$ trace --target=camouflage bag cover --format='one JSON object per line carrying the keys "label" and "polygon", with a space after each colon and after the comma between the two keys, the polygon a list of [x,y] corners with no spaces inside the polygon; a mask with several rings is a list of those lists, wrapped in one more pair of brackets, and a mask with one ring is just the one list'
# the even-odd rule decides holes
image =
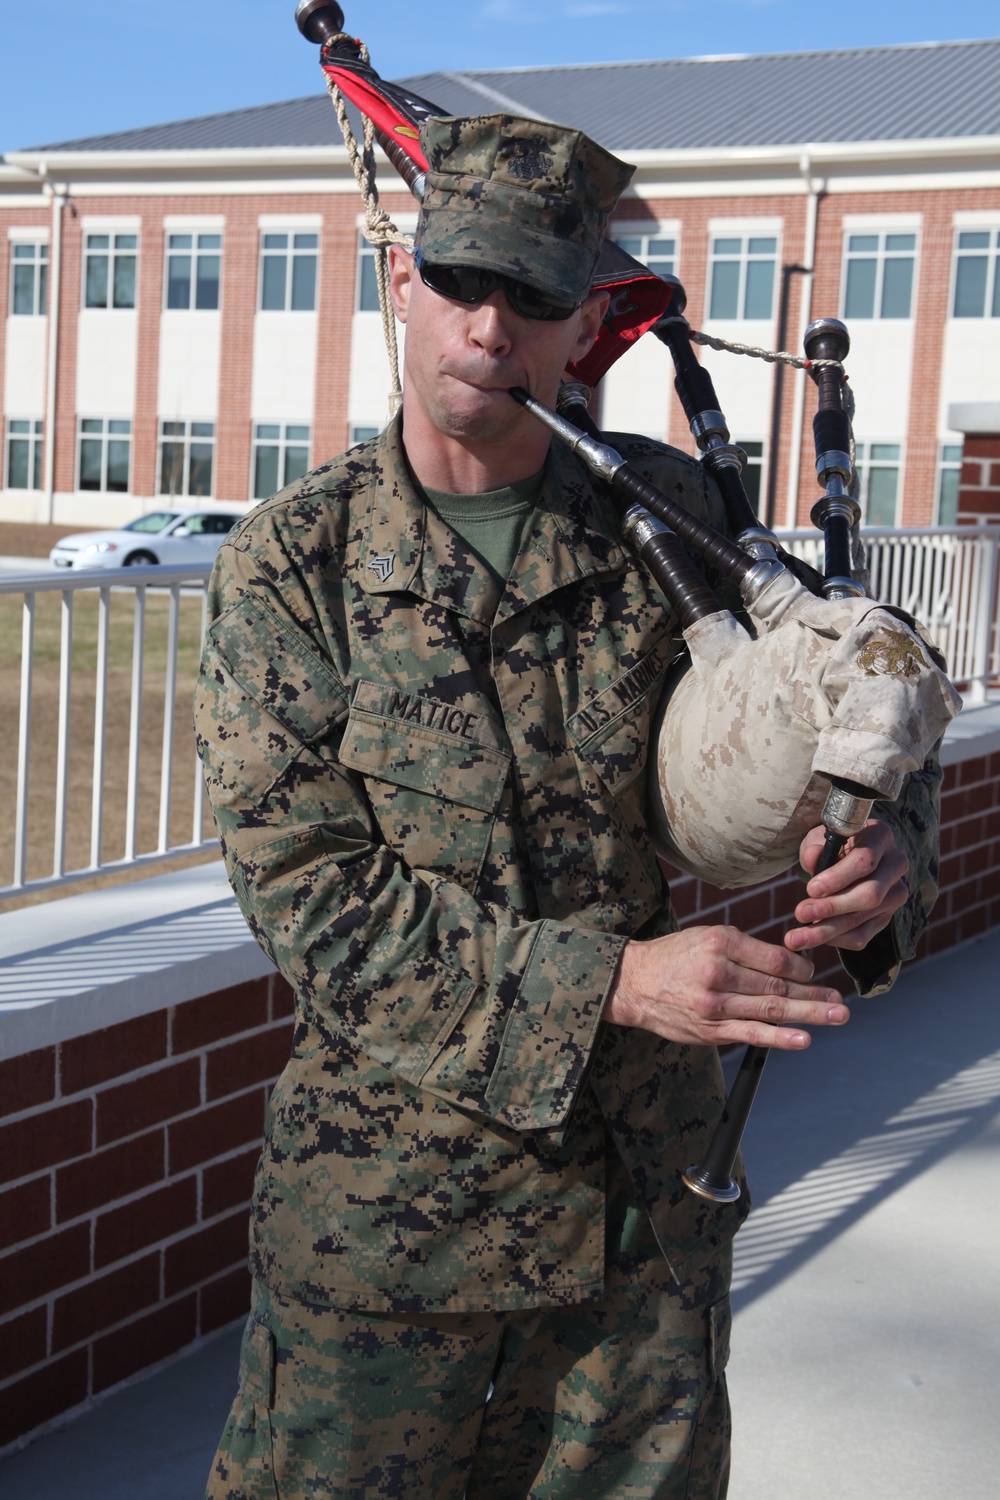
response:
{"label": "camouflage bag cover", "polygon": [[659,853],[680,868],[722,888],[756,884],[795,865],[802,836],[819,823],[831,776],[859,783],[889,802],[899,797],[906,775],[920,770],[962,702],[935,658],[936,650],[911,615],[868,599],[832,601],[817,598],[787,575],[764,594],[755,611],[762,632],[755,640],[729,613],[710,616],[684,632],[691,655],[664,692],[651,779],[651,809]]}

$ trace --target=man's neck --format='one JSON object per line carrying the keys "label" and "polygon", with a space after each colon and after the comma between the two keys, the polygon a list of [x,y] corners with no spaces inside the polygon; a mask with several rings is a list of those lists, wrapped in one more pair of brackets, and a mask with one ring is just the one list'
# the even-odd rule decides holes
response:
{"label": "man's neck", "polygon": [[481,494],[503,489],[537,474],[544,464],[549,445],[549,433],[532,419],[527,431],[514,442],[508,437],[498,444],[477,443],[473,445],[445,436],[419,420],[407,422],[404,403],[403,441],[409,467],[419,483],[428,489],[451,494]]}

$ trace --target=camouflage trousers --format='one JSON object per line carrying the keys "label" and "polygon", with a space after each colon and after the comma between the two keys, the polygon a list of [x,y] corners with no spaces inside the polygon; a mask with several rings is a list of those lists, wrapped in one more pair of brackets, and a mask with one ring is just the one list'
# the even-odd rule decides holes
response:
{"label": "camouflage trousers", "polygon": [[698,1265],[679,1286],[669,1274],[646,1219],[621,1186],[609,1205],[604,1299],[580,1305],[513,1312],[400,1316],[362,1313],[290,1303],[258,1283],[241,1350],[240,1385],[209,1479],[207,1500],[368,1500],[372,1496],[407,1500],[698,1500],[724,1500],[729,1466],[729,1411],[724,1372],[729,1340],[729,1250]]}

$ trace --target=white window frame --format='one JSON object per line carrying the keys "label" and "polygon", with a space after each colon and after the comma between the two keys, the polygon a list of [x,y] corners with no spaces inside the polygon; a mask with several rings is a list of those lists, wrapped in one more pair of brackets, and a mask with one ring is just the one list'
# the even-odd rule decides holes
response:
{"label": "white window frame", "polygon": [[[270,494],[279,492],[288,485],[308,472],[310,464],[312,437],[312,424],[307,422],[253,422],[250,465],[249,498],[253,502],[268,498]],[[262,449],[277,449],[277,482],[273,490],[269,488],[266,493],[258,494],[256,481],[258,452]],[[288,450],[306,448],[305,469],[300,473],[294,473],[289,477]],[[260,428],[274,427],[278,429],[278,436],[261,436]],[[304,436],[288,436],[292,432],[304,433]]]}
{"label": "white window frame", "polygon": [[[954,230],[951,281],[949,296],[949,318],[954,321],[966,322],[987,321],[993,318],[1000,318],[1000,223],[995,218],[992,223],[972,224],[956,223]],[[957,291],[959,260],[985,254],[987,260],[987,274],[982,313],[957,315],[955,308]],[[990,242],[986,248],[960,247],[960,237],[969,233],[988,234]]]}
{"label": "white window frame", "polygon": [[[134,312],[138,306],[140,265],[140,235],[137,225],[106,225],[85,222],[83,230],[83,250],[81,284],[81,308],[88,312]],[[92,304],[88,302],[88,271],[90,260],[104,257],[108,260],[107,283],[107,302]],[[115,263],[119,259],[134,259],[133,302],[116,305],[114,299]],[[90,247],[90,240],[95,237],[106,237],[109,243],[106,247]],[[118,240],[134,238],[134,245],[119,245]]]}
{"label": "white window frame", "polygon": [[[10,489],[10,474],[11,442],[26,443],[28,448],[28,464],[29,484],[25,487],[17,486],[17,493],[37,492],[43,488],[42,469],[44,423],[42,418],[20,416],[9,413],[5,419],[3,466],[3,481],[5,489]],[[16,432],[12,429],[14,423],[27,425],[27,432]]]}
{"label": "white window frame", "polygon": [[347,446],[351,447],[370,440],[381,432],[384,425],[374,422],[350,422],[349,427],[349,442]]}
{"label": "white window frame", "polygon": [[[708,255],[706,285],[706,320],[721,323],[743,322],[762,325],[773,323],[776,315],[777,283],[782,257],[782,243],[783,225],[775,220],[747,221],[727,221],[710,221],[708,232]],[[750,318],[745,314],[748,270],[749,263],[757,264],[768,261],[772,264],[770,311],[766,318]],[[735,260],[739,263],[736,318],[725,317],[711,312],[716,263],[730,263]],[[715,252],[716,240],[731,240],[740,239],[740,252]],[[774,251],[749,250],[753,240],[774,240]]]}
{"label": "white window frame", "polygon": [[[160,418],[158,434],[156,484],[158,498],[172,500],[179,505],[191,499],[201,503],[210,501],[214,496],[216,473],[216,421],[207,419],[173,418]],[[191,491],[192,447],[195,444],[211,446],[210,462],[211,466],[210,484],[207,492]],[[164,446],[168,444],[182,447],[181,486],[179,490],[164,490]],[[181,432],[167,432],[167,427],[182,428]]]}
{"label": "white window frame", "polygon": [[[935,524],[951,526],[956,523],[958,504],[958,494],[963,457],[964,439],[960,438],[957,442],[950,440],[942,440],[939,444],[935,478]],[[955,499],[956,503],[956,517],[946,520],[942,518],[943,485],[944,475],[955,473],[958,477]]]}
{"label": "white window frame", "polygon": [[[840,299],[840,317],[848,321],[905,323],[914,321],[918,290],[919,260],[921,245],[921,226],[912,222],[896,223],[881,219],[875,222],[859,223],[845,219],[843,236]],[[897,261],[910,258],[912,265],[909,311],[905,317],[887,317],[881,311],[887,260]],[[850,262],[874,257],[876,261],[876,273],[871,317],[847,310],[848,273]],[[874,250],[850,250],[850,242],[853,236],[877,237],[878,244]],[[913,249],[892,249],[887,245],[891,236],[913,236]]]}
{"label": "white window frame", "polygon": [[[173,312],[189,311],[208,312],[218,312],[221,306],[223,235],[221,227],[193,225],[171,224],[164,227],[164,243],[163,310]],[[219,274],[217,282],[217,299],[214,308],[198,308],[196,304],[198,281],[198,264],[201,259],[217,258],[219,265]],[[170,257],[187,255],[191,262],[188,280],[188,299],[185,307],[171,306],[169,302],[170,286]],[[191,241],[190,248],[171,246],[171,240],[187,236]],[[201,241],[212,239],[217,240],[217,246],[202,246]]]}
{"label": "white window frame", "polygon": [[[77,491],[83,493],[82,474],[83,442],[101,441],[101,484],[96,490],[88,490],[87,493],[131,493],[133,445],[133,419],[121,417],[98,417],[79,414],[77,422],[76,466]],[[109,447],[111,442],[126,443],[128,448],[127,477],[124,489],[109,489],[108,482]],[[102,424],[99,432],[84,429],[84,422],[98,422]],[[119,430],[111,431],[111,423],[116,424]],[[120,430],[122,424],[127,425],[127,433]]]}
{"label": "white window frame", "polygon": [[[380,312],[378,297],[377,280],[375,274],[375,247],[368,242],[360,228],[357,233],[357,245],[354,312],[359,313]],[[372,306],[363,306],[363,296],[365,289],[365,269],[371,267],[371,290],[374,290],[375,300]]]}
{"label": "white window frame", "polygon": [[[357,239],[357,247],[355,268],[354,313],[368,315],[381,312],[377,300],[377,282],[375,283],[376,299],[374,306],[369,308],[362,307],[363,266],[367,263],[374,266],[375,247],[369,244],[364,235],[364,218],[360,216],[356,219]],[[416,228],[417,219],[415,214],[402,213],[394,216],[395,225],[402,233],[413,234]]]}
{"label": "white window frame", "polygon": [[[733,442],[746,452],[748,461],[742,475],[745,486],[748,471],[753,470],[759,477],[756,501],[750,495],[751,503],[759,515],[766,498],[766,483],[768,452],[768,440],[764,437],[745,437],[741,436],[733,437]],[[759,449],[758,453],[753,452],[755,448]]]}
{"label": "white window frame", "polygon": [[[20,237],[12,238],[9,246],[10,256],[10,268],[8,309],[10,316],[46,316],[48,309],[48,289],[49,245],[47,237],[38,236],[32,238]],[[30,312],[16,311],[15,306],[15,281],[17,269],[29,266],[32,271],[32,306]],[[17,253],[29,249],[34,252],[30,258]]]}
{"label": "white window frame", "polygon": [[[627,253],[660,276],[667,274],[678,275],[678,266],[680,262],[680,224],[675,222],[652,224],[647,220],[639,221],[622,220],[613,222],[609,227],[609,237],[620,246],[623,240],[636,240],[640,242],[638,251],[627,248]],[[650,244],[660,240],[672,242],[672,250],[668,256],[664,253],[651,253]],[[670,268],[666,273],[657,267],[669,258]]]}
{"label": "white window frame", "polygon": [[[856,441],[857,457],[856,467],[859,477],[859,500],[862,512],[861,522],[863,526],[877,526],[893,527],[898,526],[903,493],[903,482],[905,446],[902,440],[896,437],[878,437]],[[883,470],[894,469],[897,475],[894,518],[890,521],[872,521],[869,516],[869,496],[871,475],[874,470]],[[891,446],[896,448],[898,456],[895,460],[883,457],[873,458],[870,451],[877,446]]]}
{"label": "white window frame", "polygon": [[[321,249],[321,228],[320,224],[298,225],[291,222],[284,224],[266,224],[262,222],[259,227],[258,254],[258,284],[257,307],[258,314],[289,313],[311,316],[316,314],[319,298],[319,261]],[[284,298],[282,307],[264,307],[265,275],[265,260],[284,256],[286,264],[284,279]],[[312,306],[307,308],[292,308],[296,260],[305,260],[312,257],[314,264]],[[282,236],[287,240],[285,246],[268,246],[267,241]],[[296,246],[296,240],[314,238],[315,245]]]}

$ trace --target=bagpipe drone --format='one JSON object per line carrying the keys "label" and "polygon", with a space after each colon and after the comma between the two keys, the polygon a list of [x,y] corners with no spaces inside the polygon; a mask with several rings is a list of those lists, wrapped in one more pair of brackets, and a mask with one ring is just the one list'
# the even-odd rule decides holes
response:
{"label": "bagpipe drone", "polygon": [[[867,597],[853,570],[860,510],[851,493],[853,462],[843,363],[849,349],[847,329],[834,319],[820,319],[805,331],[805,359],[781,356],[808,369],[817,386],[816,469],[823,492],[811,514],[825,534],[824,578],[784,554],[775,535],[759,524],[742,483],[745,455],[732,442],[710,375],[694,356],[681,282],[654,274],[606,238],[592,284],[611,298],[597,340],[563,386],[556,413],[519,388],[510,395],[550,428],[608,486],[622,513],[623,532],[677,615],[686,648],[671,669],[660,703],[649,761],[648,815],[655,848],[670,863],[719,887],[737,887],[772,878],[795,865],[804,833],[822,822],[826,837],[816,874],[832,865],[847,841],[864,827],[876,800],[896,800],[908,774],[919,770],[961,705],[937,651],[911,615]],[[597,430],[586,409],[590,390],[639,337],[650,332],[668,347],[675,368],[675,386],[703,461],[724,500],[732,541],[689,513],[628,464]],[[371,141],[375,139],[418,199],[427,165],[418,142],[421,121],[449,113],[375,73],[362,43],[343,32],[343,12],[325,0],[301,0],[294,15],[302,34],[321,45],[321,65],[334,101],[340,93],[360,110],[366,123],[367,184],[355,167],[368,206],[377,202]],[[740,1194],[732,1170],[769,1048],[749,1047],[705,1161],[684,1174],[689,1189],[716,1201],[730,1201]],[[685,549],[694,548],[717,575],[739,589],[742,618],[724,608]],[[349,151],[359,161],[342,106],[338,108]]]}

